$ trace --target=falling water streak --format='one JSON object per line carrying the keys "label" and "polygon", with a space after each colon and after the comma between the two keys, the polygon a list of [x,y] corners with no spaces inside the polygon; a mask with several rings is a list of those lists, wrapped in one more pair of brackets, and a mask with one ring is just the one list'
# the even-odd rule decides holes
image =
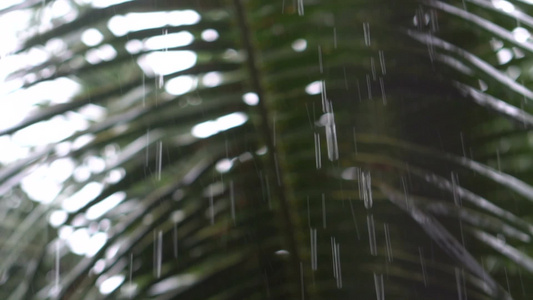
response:
{"label": "falling water streak", "polygon": [[348,87],[348,83],[346,71],[346,67],[343,67],[344,79],[346,91],[347,90],[349,89]]}
{"label": "falling water streak", "polygon": [[371,45],[370,34],[370,30],[368,21],[363,23],[364,37],[366,47]]}
{"label": "falling water streak", "polygon": [[336,253],[336,245],[335,238],[333,237],[331,237],[331,242],[332,260],[333,276],[336,280],[338,276],[337,262]]}
{"label": "falling water streak", "polygon": [[501,171],[501,167],[500,154],[499,149],[496,149],[497,163],[498,171],[502,172]]}
{"label": "falling water streak", "polygon": [[461,207],[462,205],[462,200],[460,194],[458,193],[459,189],[459,183],[458,174],[454,172],[451,172],[452,191],[453,195],[454,202],[456,206]]}
{"label": "falling water streak", "polygon": [[162,88],[164,84],[164,77],[162,74],[158,76],[158,88]]}
{"label": "falling water streak", "polygon": [[152,263],[153,269],[152,268],[153,273],[153,276],[156,277],[157,275],[157,258],[158,250],[157,245],[158,247],[156,232],[157,231],[153,230],[153,250]]}
{"label": "falling water streak", "polygon": [[298,12],[299,16],[303,16],[304,14],[304,7],[303,0],[298,0]]}
{"label": "falling water streak", "polygon": [[333,28],[334,44],[334,48],[337,49],[337,36],[336,27]]}
{"label": "falling water streak", "polygon": [[321,155],[320,138],[320,134],[318,133],[314,133],[315,151],[315,157],[316,167],[317,169],[321,169]]}
{"label": "falling water streak", "polygon": [[272,127],[273,126],[272,130],[273,144],[274,148],[276,145],[276,135],[277,137],[276,132],[276,113],[274,113],[273,116],[273,120],[272,125],[273,123]]}
{"label": "falling water streak", "polygon": [[318,48],[319,62],[320,73],[322,74],[323,73],[323,69],[322,54],[321,47],[319,44]]}
{"label": "falling water streak", "polygon": [[267,191],[267,195],[268,205],[270,210],[272,209],[271,196],[269,182],[269,180],[267,176],[265,176],[265,182]]}
{"label": "falling water streak", "polygon": [[418,247],[420,260],[421,265],[422,273],[423,278],[424,286],[427,287],[427,275],[426,271],[424,258],[423,256],[423,252],[421,247]]}
{"label": "falling water streak", "polygon": [[511,292],[509,280],[507,272],[507,268],[505,267],[504,266],[504,270],[507,286],[507,290],[509,293],[510,296],[511,294]]}
{"label": "falling water streak", "polygon": [[[133,263],[133,253],[130,253],[129,273],[129,286],[132,287],[132,281]],[[129,296],[130,299],[133,298],[133,292],[132,294],[130,291]]]}
{"label": "falling water streak", "polygon": [[370,60],[371,71],[372,75],[372,78],[375,82],[377,79],[376,73],[375,62],[374,57],[371,57]]}
{"label": "falling water streak", "polygon": [[384,81],[382,77],[379,77],[380,87],[381,87],[382,99],[384,105],[387,105],[387,101],[385,91],[384,85]]}
{"label": "falling water streak", "polygon": [[405,180],[405,179],[402,175],[401,177],[402,185],[404,193],[404,197],[406,205],[406,208],[409,209],[409,206],[407,186]]}
{"label": "falling water streak", "polygon": [[455,273],[457,289],[458,294],[458,298],[459,300],[463,300],[463,294],[462,285],[461,281],[462,282],[460,270],[456,267],[455,268]]}
{"label": "falling water streak", "polygon": [[466,11],[468,11],[465,0],[462,0],[463,5],[463,9]]}
{"label": "falling water streak", "polygon": [[390,237],[389,224],[385,223],[384,224],[385,239],[386,243],[387,255],[388,262],[393,262],[393,255]]}
{"label": "falling water streak", "polygon": [[523,281],[521,273],[521,269],[522,268],[518,267],[518,273],[521,285],[522,292],[523,296],[526,296],[526,294]]}
{"label": "falling water streak", "polygon": [[215,214],[214,207],[214,198],[213,194],[214,194],[212,189],[210,189],[210,195],[209,199],[210,209],[210,222],[212,226],[214,223]]}
{"label": "falling water streak", "polygon": [[178,257],[178,237],[177,222],[174,222],[173,229],[173,250],[174,258],[177,259]]}
{"label": "falling water streak", "polygon": [[162,151],[163,147],[162,145],[162,141],[159,141],[158,146],[158,156],[157,160],[158,166],[157,165],[158,181],[162,180],[161,179],[162,163]]}
{"label": "falling water streak", "polygon": [[384,52],[381,50],[378,51],[379,56],[381,69],[382,73],[382,75],[386,75],[386,64],[384,56]]}
{"label": "falling water streak", "polygon": [[310,228],[310,233],[311,253],[311,267],[313,271],[316,271],[317,269],[317,229],[314,228]]}
{"label": "falling water streak", "polygon": [[353,135],[354,145],[354,149],[356,156],[358,153],[357,144],[356,131],[354,126],[353,129]]}
{"label": "falling water streak", "polygon": [[364,202],[365,208],[368,209],[372,208],[373,204],[372,190],[371,185],[371,176],[370,172],[362,172],[361,175],[361,181],[363,197],[362,197]]}
{"label": "falling water streak", "polygon": [[281,179],[280,175],[279,166],[278,158],[277,154],[274,155],[274,159],[275,165],[276,175],[278,186],[279,186],[283,185],[281,183]]}
{"label": "falling water streak", "polygon": [[341,289],[342,287],[342,273],[340,259],[340,244],[338,243],[336,243],[336,253],[337,271],[337,288]]}
{"label": "falling water streak", "polygon": [[360,87],[359,80],[356,81],[357,86],[359,101],[360,103],[362,100],[361,91]]}
{"label": "falling water streak", "polygon": [[327,96],[326,84],[325,81],[321,81],[321,96],[322,110],[323,112],[327,112],[329,108]]}
{"label": "falling water streak", "polygon": [[304,300],[305,298],[304,280],[303,269],[303,265],[301,261],[300,263],[300,276],[301,292],[301,299]]}
{"label": "falling water streak", "polygon": [[308,195],[306,200],[307,204],[307,209],[308,223],[308,227],[311,228],[311,221],[310,206],[309,197]]}
{"label": "falling water streak", "polygon": [[231,215],[233,222],[234,226],[235,224],[235,206],[234,189],[234,184],[233,180],[230,180],[230,193],[231,211]]}
{"label": "falling water streak", "polygon": [[385,300],[384,288],[383,275],[374,273],[374,278],[375,288],[377,300]]}
{"label": "falling water streak", "polygon": [[466,153],[465,149],[464,140],[463,134],[464,133],[460,132],[461,145],[462,147],[463,155],[466,159]]}
{"label": "falling water streak", "polygon": [[55,263],[55,291],[57,292],[59,291],[60,273],[60,240],[57,240],[56,244]]}
{"label": "falling water streak", "polygon": [[305,103],[305,105],[307,113],[308,119],[310,126],[311,130],[312,129],[314,128],[310,113],[307,103]]}
{"label": "falling water streak", "polygon": [[143,72],[142,80],[143,96],[143,100],[142,98],[143,103],[143,107],[146,107],[146,91],[145,80],[145,76]]}
{"label": "falling water streak", "polygon": [[351,200],[350,198],[349,202],[351,210],[352,217],[355,227],[356,231],[357,239],[360,240],[360,234],[355,215],[353,205]]}
{"label": "falling water streak", "polygon": [[367,224],[369,236],[370,253],[374,256],[377,256],[376,238],[375,234],[375,230],[374,219],[372,214],[368,214],[370,215],[367,215]]}
{"label": "falling water streak", "polygon": [[161,274],[162,260],[163,239],[163,235],[161,229],[158,233],[158,243],[157,262],[157,278],[160,278]]}
{"label": "falling water streak", "polygon": [[327,123],[325,127],[326,134],[326,138],[328,153],[328,157],[330,161],[338,160],[339,156],[336,127],[333,109],[332,103],[329,103],[329,112],[327,115]]}
{"label": "falling water streak", "polygon": [[368,75],[366,75],[367,86],[368,94],[368,98],[371,99],[372,99],[371,83],[370,76]]}
{"label": "falling water streak", "polygon": [[435,10],[433,9],[430,10],[431,24],[431,29],[433,32],[437,32],[439,28],[438,20],[438,16]]}
{"label": "falling water streak", "polygon": [[322,214],[323,224],[323,228],[326,229],[326,207],[325,198],[325,194],[322,194]]}
{"label": "falling water streak", "polygon": [[146,151],[145,162],[145,166],[148,167],[149,159],[149,152],[150,136],[150,131],[151,130],[147,129],[146,140]]}

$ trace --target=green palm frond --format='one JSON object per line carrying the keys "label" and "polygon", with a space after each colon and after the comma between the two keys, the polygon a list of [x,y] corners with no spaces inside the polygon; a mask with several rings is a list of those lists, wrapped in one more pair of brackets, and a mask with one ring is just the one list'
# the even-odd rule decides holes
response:
{"label": "green palm frond", "polygon": [[[31,10],[35,16],[22,44],[10,55],[23,57],[32,51],[48,52],[46,59],[12,72],[8,80],[20,81],[21,90],[31,90],[55,80],[69,79],[78,83],[82,89],[65,103],[43,100],[24,120],[0,129],[0,136],[11,137],[55,119],[86,119],[72,134],[49,145],[27,147],[28,156],[0,168],[1,224],[0,299],[504,299],[529,299],[533,293],[533,205],[532,72],[532,7],[529,1],[352,0],[244,1],[128,1],[98,9],[81,1],[24,1],[0,11],[0,18],[16,11]],[[52,172],[59,161],[74,164],[51,203],[37,202],[25,186],[30,174]],[[156,12],[161,21],[151,27],[113,28],[123,19]],[[54,17],[46,27],[39,18],[58,2],[68,3],[73,17]],[[150,38],[182,35],[183,41],[169,46],[146,46]],[[152,55],[165,55],[167,71],[150,70],[146,65]],[[80,40],[87,28],[101,32],[103,39],[91,47]],[[91,242],[76,255],[68,235],[84,235]],[[58,225],[48,222],[54,213],[66,216]],[[178,82],[179,91],[171,91],[172,82]],[[93,193],[89,199],[79,191]]]}

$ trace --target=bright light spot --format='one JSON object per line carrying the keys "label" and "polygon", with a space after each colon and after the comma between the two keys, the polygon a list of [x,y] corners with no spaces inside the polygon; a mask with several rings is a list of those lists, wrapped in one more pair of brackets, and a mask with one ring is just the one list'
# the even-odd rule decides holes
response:
{"label": "bright light spot", "polygon": [[91,182],[87,184],[80,190],[73,195],[63,201],[62,206],[63,209],[68,212],[74,212],[82,208],[88,203],[99,195],[103,189],[103,184],[96,182]]}
{"label": "bright light spot", "polygon": [[307,94],[311,95],[315,95],[321,93],[322,89],[322,82],[320,81],[314,81],[306,86],[305,90]]}
{"label": "bright light spot", "polygon": [[188,286],[192,284],[196,281],[196,276],[189,274],[183,275],[176,275],[162,280],[156,283],[151,286],[148,292],[149,295],[153,296],[167,293],[167,292]]}
{"label": "bright light spot", "polygon": [[513,54],[511,50],[506,48],[503,48],[497,52],[497,57],[500,65],[501,64],[505,64],[511,60],[513,56]]}
{"label": "bright light spot", "polygon": [[262,147],[256,151],[257,156],[258,155],[262,155],[266,154],[268,150],[266,146],[264,146]]}
{"label": "bright light spot", "polygon": [[25,177],[21,181],[21,187],[23,190],[32,200],[43,203],[48,203],[52,202],[61,190],[61,184],[53,176],[50,171],[49,167],[46,165],[42,165],[37,168],[31,172]]}
{"label": "bright light spot", "polygon": [[493,38],[492,38],[490,42],[490,44],[495,51],[503,47],[504,45],[503,41]]}
{"label": "bright light spot", "polygon": [[56,210],[51,213],[49,217],[49,223],[55,228],[57,228],[62,225],[66,221],[68,216],[67,212],[66,212],[62,210]]}
{"label": "bright light spot", "polygon": [[103,61],[109,61],[113,59],[117,56],[117,52],[112,46],[108,44],[105,44],[97,48],[88,50],[85,57],[89,63],[93,64],[97,64]]}
{"label": "bright light spot", "polygon": [[89,179],[91,175],[90,169],[89,168],[84,166],[80,166],[74,170],[73,176],[75,181],[78,182],[83,182]]}
{"label": "bright light spot", "polygon": [[54,117],[48,121],[44,121],[31,125],[16,132],[13,136],[13,142],[25,146],[38,146],[58,142],[72,135],[75,131],[67,119],[63,116],[59,115]]}
{"label": "bright light spot", "polygon": [[522,27],[516,27],[512,32],[515,39],[516,40],[521,43],[523,43],[527,41],[530,37],[531,35],[528,30]]}
{"label": "bright light spot", "polygon": [[[0,19],[0,28],[4,28],[0,32],[0,40],[2,41],[0,44],[0,57],[3,58],[6,54],[10,53],[16,49],[22,42],[18,33],[27,30],[28,23],[34,14],[28,10],[16,10],[2,15]],[[20,1],[1,0],[0,3],[0,7],[4,7],[10,4],[15,4]]]}
{"label": "bright light spot", "polygon": [[134,40],[130,40],[125,43],[125,49],[131,54],[136,54],[142,51],[144,47],[144,46],[143,42],[137,39],[132,39]]}
{"label": "bright light spot", "polygon": [[510,66],[507,70],[506,72],[509,77],[510,77],[514,80],[515,80],[519,77],[521,73],[521,69],[519,67],[515,66]]}
{"label": "bright light spot", "polygon": [[25,0],[2,0],[4,1],[0,2],[0,9],[8,8],[9,7],[18,4],[22,3]]}
{"label": "bright light spot", "polygon": [[185,215],[183,211],[181,210],[175,210],[171,215],[170,219],[171,219],[173,223],[177,223],[181,221],[185,218]]}
{"label": "bright light spot", "polygon": [[99,288],[100,293],[105,295],[111,293],[123,283],[125,278],[123,275],[116,275],[109,278],[102,282]]}
{"label": "bright light spot", "polygon": [[99,157],[93,156],[90,157],[86,159],[86,164],[90,170],[91,172],[96,174],[101,172],[105,169],[106,165],[105,160]]}
{"label": "bright light spot", "polygon": [[206,138],[213,135],[231,128],[239,126],[245,123],[248,119],[247,115],[241,112],[238,112],[223,116],[214,121],[208,121],[197,125],[192,128],[192,135],[199,138]]}
{"label": "bright light spot", "polygon": [[182,75],[184,76],[179,76],[171,79],[166,82],[165,87],[166,92],[173,95],[181,95],[186,93],[193,89],[196,84],[196,81],[194,77],[186,75]]}
{"label": "bright light spot", "polygon": [[292,43],[292,47],[294,51],[299,52],[300,52],[304,51],[307,47],[307,41],[303,39],[297,39]]}
{"label": "bright light spot", "polygon": [[0,150],[1,148],[0,163],[3,164],[7,164],[15,161],[22,158],[26,157],[29,153],[29,149],[25,147],[21,147],[12,141],[10,136],[0,136]]}
{"label": "bright light spot", "polygon": [[226,173],[232,168],[233,164],[232,160],[228,159],[221,159],[223,160],[219,160],[216,165],[216,170],[220,173]]}
{"label": "bright light spot", "polygon": [[52,3],[52,5],[51,9],[53,18],[57,18],[62,17],[68,14],[73,12],[73,9],[68,1],[62,0],[57,0]]}
{"label": "bright light spot", "polygon": [[94,8],[103,8],[114,5],[122,3],[132,1],[130,0],[94,0],[90,1],[90,2]]}
{"label": "bright light spot", "polygon": [[60,239],[67,240],[74,231],[74,230],[72,226],[65,225],[60,227],[58,231],[58,235]]}
{"label": "bright light spot", "polygon": [[51,163],[48,172],[49,176],[59,183],[63,182],[69,178],[73,173],[75,166],[74,161],[70,158],[63,158],[55,160]]}
{"label": "bright light spot", "polygon": [[173,33],[156,36],[149,38],[144,42],[144,46],[145,50],[154,50],[170,48],[175,47],[185,46],[190,44],[194,41],[194,36],[190,33],[186,31],[181,32]]}
{"label": "bright light spot", "polygon": [[58,38],[52,38],[46,43],[45,47],[46,51],[47,51],[54,54],[59,54],[63,52],[63,51],[67,49],[67,45],[62,39]]}
{"label": "bright light spot", "polygon": [[72,150],[78,150],[84,146],[88,144],[94,139],[94,135],[90,134],[85,134],[75,139],[73,143],[72,144]]}
{"label": "bright light spot", "polygon": [[82,115],[88,120],[94,121],[98,121],[102,120],[105,116],[107,111],[104,107],[98,105],[92,104],[87,104],[79,109],[78,112]]}
{"label": "bright light spot", "polygon": [[126,198],[126,194],[123,192],[116,192],[105,199],[92,206],[87,210],[86,215],[87,219],[92,220],[98,219],[110,210],[115,207]]}
{"label": "bright light spot", "polygon": [[222,76],[220,72],[209,72],[203,76],[202,81],[203,84],[208,87],[214,87],[220,85],[220,84],[222,81]]}
{"label": "bright light spot", "polygon": [[87,247],[90,241],[90,236],[87,229],[85,228],[80,228],[69,235],[67,239],[67,243],[69,247],[72,252],[78,255],[84,255],[86,252]]}
{"label": "bright light spot", "polygon": [[276,255],[285,256],[289,255],[290,253],[286,250],[279,250],[275,252]]}
{"label": "bright light spot", "polygon": [[254,106],[258,104],[259,102],[259,98],[257,94],[255,93],[250,92],[243,95],[243,100],[247,105]]}
{"label": "bright light spot", "polygon": [[113,34],[117,36],[123,36],[130,32],[153,28],[158,28],[166,26],[173,26],[190,25],[198,23],[200,20],[200,15],[196,12],[192,10],[184,10],[182,11],[158,12],[136,13],[129,13],[125,15],[116,15],[111,18],[108,23],[108,27]]}
{"label": "bright light spot", "polygon": [[161,75],[167,75],[190,68],[196,64],[197,55],[191,51],[169,51],[161,52],[152,52],[142,56],[138,59],[138,63],[145,73],[150,76]]}
{"label": "bright light spot", "polygon": [[102,232],[97,232],[91,237],[90,238],[89,243],[85,246],[87,247],[86,252],[85,251],[86,256],[91,257],[95,255],[105,244],[107,241],[107,234]]}
{"label": "bright light spot", "polygon": [[125,176],[125,172],[124,169],[112,169],[108,174],[105,181],[108,183],[113,184],[118,182]]}
{"label": "bright light spot", "polygon": [[218,39],[219,37],[219,35],[217,31],[213,29],[205,29],[201,34],[202,39],[208,42],[212,42]]}
{"label": "bright light spot", "polygon": [[94,264],[93,271],[95,274],[99,274],[104,270],[106,265],[105,260],[106,259],[100,259]]}
{"label": "bright light spot", "polygon": [[104,37],[102,33],[98,30],[94,28],[91,28],[86,30],[82,33],[81,38],[82,42],[91,47],[99,44],[103,41]]}
{"label": "bright light spot", "polygon": [[503,0],[492,0],[494,7],[502,10],[505,12],[510,13],[514,11],[515,9],[514,5],[511,3],[507,1]]}
{"label": "bright light spot", "polygon": [[[16,91],[8,95],[0,95],[0,129],[5,129],[17,124],[31,113],[31,110],[34,109],[34,105],[49,101],[53,103],[63,103],[68,101],[75,94],[80,90],[80,85],[74,81],[64,77],[53,80],[45,81],[37,84],[29,88]],[[0,73],[2,68],[0,64]],[[4,87],[0,86],[0,89]]]}

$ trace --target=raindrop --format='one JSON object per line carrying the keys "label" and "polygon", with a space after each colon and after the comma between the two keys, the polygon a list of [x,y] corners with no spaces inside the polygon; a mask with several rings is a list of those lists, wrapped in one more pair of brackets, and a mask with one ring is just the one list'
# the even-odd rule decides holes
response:
{"label": "raindrop", "polygon": [[371,57],[370,59],[370,63],[372,75],[373,80],[375,81],[377,79],[376,77],[376,73],[375,62],[374,57]]}
{"label": "raindrop", "polygon": [[235,205],[234,188],[234,184],[232,179],[230,182],[230,193],[231,211],[231,216],[234,224],[235,226]]}
{"label": "raindrop", "polygon": [[507,48],[501,48],[497,53],[497,57],[500,65],[502,65],[508,63],[513,58],[513,54],[511,50]]}
{"label": "raindrop", "polygon": [[337,49],[337,36],[336,27],[333,28],[334,44],[334,48]]}
{"label": "raindrop", "polygon": [[305,50],[307,47],[307,41],[304,39],[298,39],[294,41],[291,46],[293,50],[297,52],[301,52]]}
{"label": "raindrop", "polygon": [[158,149],[157,166],[157,178],[159,182],[161,180],[162,162],[162,150],[163,146],[162,145],[162,141],[159,141],[158,145]]}
{"label": "raindrop", "polygon": [[368,21],[363,23],[364,37],[366,47],[371,45],[370,33],[370,29]]}
{"label": "raindrop", "polygon": [[374,273],[374,278],[375,288],[377,300],[385,300],[384,285],[383,279],[383,275]]}
{"label": "raindrop", "polygon": [[353,205],[351,200],[349,200],[350,206],[352,217],[355,227],[356,231],[357,239],[360,240],[360,236],[359,229],[357,223],[357,222],[354,211]]}
{"label": "raindrop", "polygon": [[303,0],[298,0],[298,14],[301,16],[305,15],[304,14],[304,7]]}
{"label": "raindrop", "polygon": [[421,247],[418,247],[420,260],[422,270],[422,274],[424,283],[425,284],[423,285],[427,287],[427,276],[426,271],[424,258],[423,256],[423,252]]}
{"label": "raindrop", "polygon": [[387,104],[386,93],[385,95],[384,81],[382,77],[379,77],[379,80],[381,89],[383,104],[385,105]]}
{"label": "raindrop", "polygon": [[313,228],[310,228],[310,233],[311,253],[311,269],[314,271],[318,270],[317,269],[317,230]]}
{"label": "raindrop", "polygon": [[386,244],[387,254],[387,258],[389,262],[392,262],[393,260],[393,256],[391,242],[390,237],[389,224],[385,223],[384,224],[384,228]]}
{"label": "raindrop", "polygon": [[326,229],[326,207],[325,198],[325,194],[322,194],[322,214],[323,224],[323,228]]}
{"label": "raindrop", "polygon": [[322,92],[322,82],[320,81],[314,81],[306,86],[305,90],[307,94],[312,95],[316,95]]}
{"label": "raindrop", "polygon": [[367,215],[367,224],[369,236],[370,253],[374,256],[377,256],[376,238],[375,233],[375,228],[374,219],[372,214],[368,214],[370,215]]}
{"label": "raindrop", "polygon": [[368,98],[371,99],[372,99],[371,82],[370,76],[368,75],[366,75],[367,86],[368,94]]}
{"label": "raindrop", "polygon": [[321,47],[319,44],[318,49],[319,63],[320,73],[323,73],[323,69],[322,54]]}
{"label": "raindrop", "polygon": [[379,52],[378,50],[379,57],[382,73],[382,75],[385,75],[386,73],[386,65],[384,55],[384,53],[381,49]]}
{"label": "raindrop", "polygon": [[320,138],[320,134],[318,133],[314,133],[315,149],[315,156],[316,168],[319,169],[321,168],[321,155]]}
{"label": "raindrop", "polygon": [[360,188],[361,186],[360,193],[360,197],[363,199],[366,210],[372,208],[373,202],[372,194],[371,181],[371,177],[370,172],[363,172],[361,173],[360,182]]}
{"label": "raindrop", "polygon": [[157,261],[156,259],[157,265],[156,264],[157,269],[156,271],[157,275],[157,278],[160,278],[161,276],[162,256],[163,246],[163,237],[161,229],[158,233],[157,248]]}

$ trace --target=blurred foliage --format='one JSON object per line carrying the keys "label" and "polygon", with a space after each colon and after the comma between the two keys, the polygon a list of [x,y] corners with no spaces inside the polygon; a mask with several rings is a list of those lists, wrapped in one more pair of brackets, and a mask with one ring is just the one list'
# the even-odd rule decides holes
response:
{"label": "blurred foliage", "polygon": [[[81,83],[82,91],[66,103],[44,103],[23,121],[0,132],[10,136],[29,126],[94,105],[105,107],[105,118],[94,121],[56,145],[32,148],[29,156],[0,169],[1,204],[0,299],[448,299],[530,299],[533,294],[533,223],[533,140],[531,39],[517,40],[515,27],[531,29],[533,21],[530,1],[349,0],[262,1],[136,0],[97,9],[68,0],[76,17],[53,20],[42,30],[39,15],[59,1],[27,1],[1,11],[32,10],[36,16],[22,46],[13,55],[21,55],[60,38],[66,45],[41,64],[16,71],[10,77],[25,79],[23,89],[64,76]],[[105,168],[81,180],[71,175],[52,204],[40,204],[29,199],[19,182],[37,167],[65,157],[75,160],[77,168],[88,168],[92,157],[105,159]],[[108,28],[110,18],[133,13],[194,10],[202,17],[199,22],[177,26],[166,24],[115,36]],[[147,53],[189,49],[198,55],[195,66],[164,76],[145,74],[137,63]],[[105,233],[108,241],[93,256],[74,255],[58,232],[86,228],[90,235]],[[103,183],[103,189],[93,200],[72,212],[58,229],[49,225],[49,215],[90,182]],[[184,31],[195,37],[190,44],[167,49],[126,51],[127,42]],[[190,134],[194,126],[236,112],[247,114],[248,122],[202,139]],[[87,218],[88,211],[116,192],[127,195],[119,205],[93,221]],[[175,77],[193,76],[197,84],[183,95],[170,95],[163,87]],[[87,59],[91,50],[109,44],[116,52],[115,58],[92,63]],[[80,42],[80,34],[91,27],[103,33],[104,41],[92,47]],[[109,295],[99,293],[103,281],[121,274],[125,280]],[[243,95],[254,92],[260,100],[257,106],[245,105]],[[219,37],[212,42],[201,38],[206,29],[215,29]],[[502,63],[496,53],[507,48],[512,58]],[[205,84],[212,71],[221,76],[218,84]],[[219,171],[224,164],[231,169]]]}

